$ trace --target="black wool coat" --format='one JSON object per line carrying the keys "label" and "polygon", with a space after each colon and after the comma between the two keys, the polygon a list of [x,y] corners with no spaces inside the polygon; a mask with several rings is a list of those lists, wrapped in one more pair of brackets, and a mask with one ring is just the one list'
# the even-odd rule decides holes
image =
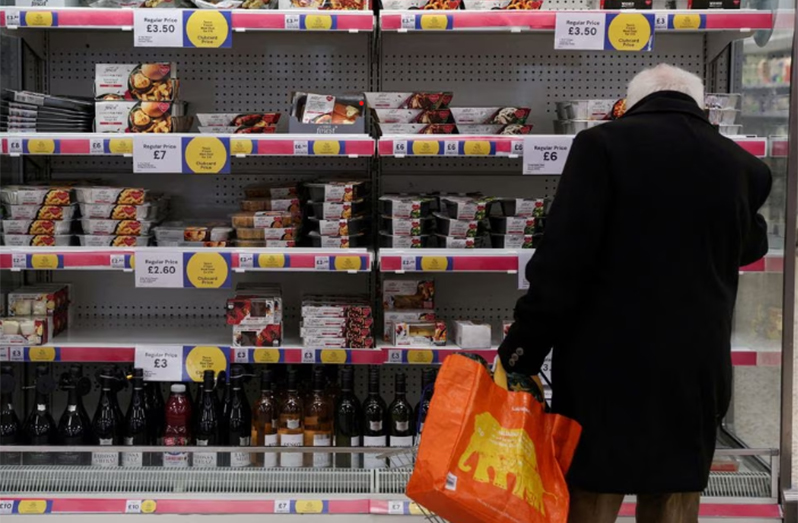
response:
{"label": "black wool coat", "polygon": [[715,446],[716,430],[729,405],[731,393],[731,362],[730,339],[740,266],[754,262],[767,252],[766,222],[757,212],[770,192],[771,178],[769,167],[717,132],[691,97],[667,90],[644,98],[620,119],[579,133],[575,138],[550,211],[543,240],[526,268],[530,291],[516,302],[515,321],[498,352],[507,371],[537,374],[548,351],[552,349],[553,410],[581,422],[584,431],[568,476],[569,485],[586,490],[609,493],[656,493],[702,491],[706,486]]}

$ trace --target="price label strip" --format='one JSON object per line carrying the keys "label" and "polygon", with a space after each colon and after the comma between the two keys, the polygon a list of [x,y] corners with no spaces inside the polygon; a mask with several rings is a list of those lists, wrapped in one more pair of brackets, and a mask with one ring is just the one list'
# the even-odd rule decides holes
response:
{"label": "price label strip", "polygon": [[557,175],[562,173],[572,142],[573,138],[569,136],[550,135],[550,136],[537,135],[524,137],[523,146],[523,175]]}
{"label": "price label strip", "polygon": [[232,284],[231,253],[205,252],[198,253],[184,252],[155,252],[143,250],[136,251],[135,276],[136,287],[149,288],[207,288],[211,289],[226,288],[231,288]]}
{"label": "price label strip", "polygon": [[397,140],[393,142],[393,155],[399,156],[497,156],[497,151],[496,141],[487,140],[443,140],[439,141],[429,140]]}
{"label": "price label strip", "polygon": [[25,362],[57,362],[61,361],[61,347],[45,347],[41,346],[25,347],[11,347],[3,348],[4,350],[0,352],[0,361]]}
{"label": "price label strip", "polygon": [[8,138],[8,150],[9,154],[45,155],[61,154],[61,147],[60,140],[54,139],[35,139],[13,138]]}
{"label": "price label strip", "polygon": [[23,499],[14,502],[13,514],[48,514],[52,512],[53,500],[37,500]]}
{"label": "price label strip", "polygon": [[177,173],[200,174],[217,174],[230,172],[230,139],[214,137],[176,137],[160,135],[137,136],[133,144],[133,160],[135,173]]}
{"label": "price label strip", "polygon": [[134,10],[134,47],[141,47],[226,48],[230,48],[232,44],[232,17],[230,11],[220,10],[204,10],[149,9],[145,11]]}
{"label": "price label strip", "polygon": [[338,27],[338,15],[315,15],[295,14],[285,15],[285,30],[317,31],[336,30]]}
{"label": "price label strip", "polygon": [[328,156],[347,155],[345,141],[331,140],[311,140],[307,141],[294,141],[294,155],[305,156],[303,155],[322,156]]}
{"label": "price label strip", "polygon": [[368,256],[364,255],[360,256],[356,255],[334,255],[332,256],[316,256],[314,266],[315,270],[320,271],[359,271],[368,270]]}
{"label": "price label strip", "polygon": [[144,380],[161,382],[188,381],[201,382],[204,370],[213,370],[217,375],[221,370],[229,371],[229,347],[211,346],[149,345],[147,346],[135,346],[135,367],[144,369]]}
{"label": "price label strip", "polygon": [[554,37],[554,48],[561,50],[600,50],[634,52],[653,50],[655,26],[655,13],[597,13],[557,12],[556,17]]}
{"label": "price label strip", "polygon": [[231,350],[231,360],[235,363],[270,363],[274,364],[281,363],[285,363],[285,350],[278,348],[247,348],[233,347]]}
{"label": "price label strip", "polygon": [[408,14],[402,15],[401,26],[403,30],[445,31],[454,29],[454,17],[451,15],[435,14]]}
{"label": "price label strip", "polygon": [[706,24],[707,22],[705,14],[669,14],[667,17],[667,29],[676,31],[685,30],[689,31],[706,29]]}
{"label": "price label strip", "polygon": [[438,256],[406,255],[401,257],[401,270],[411,272],[445,272],[454,270],[454,257]]}
{"label": "price label strip", "polygon": [[14,12],[6,12],[6,26],[10,28],[17,27],[58,27],[58,13],[50,11],[30,10],[21,10]]}
{"label": "price label strip", "polygon": [[38,254],[16,253],[12,253],[12,269],[17,269],[24,270],[28,269],[33,270],[51,270],[64,268],[64,256],[61,254]]}
{"label": "price label strip", "polygon": [[90,146],[90,154],[97,155],[133,155],[133,138],[118,138],[106,139],[100,138],[98,139],[91,139]]}

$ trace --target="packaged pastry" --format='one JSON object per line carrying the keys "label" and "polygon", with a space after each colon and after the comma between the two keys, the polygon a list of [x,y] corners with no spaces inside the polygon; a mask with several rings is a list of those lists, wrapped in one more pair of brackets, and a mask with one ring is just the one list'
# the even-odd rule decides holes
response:
{"label": "packaged pastry", "polygon": [[374,113],[379,124],[409,124],[413,123],[422,124],[440,124],[455,123],[452,117],[452,111],[449,109],[429,110],[417,109],[375,109]]}
{"label": "packaged pastry", "polygon": [[336,181],[330,182],[307,183],[305,186],[308,191],[310,199],[315,202],[351,202],[368,196],[369,184],[363,181]]}
{"label": "packaged pastry", "polygon": [[478,322],[462,320],[457,320],[454,322],[455,342],[460,348],[473,350],[490,349],[492,345],[492,334],[490,324],[483,322]]}
{"label": "packaged pastry", "polygon": [[274,126],[279,122],[281,114],[277,112],[255,112],[251,113],[199,113],[196,115],[200,127],[222,127],[243,128],[267,126]]}
{"label": "packaged pastry", "polygon": [[476,237],[480,231],[484,226],[480,220],[460,220],[449,217],[440,213],[434,213],[436,224],[436,231],[441,234],[456,237]]}
{"label": "packaged pastry", "polygon": [[174,221],[172,222],[166,222],[153,228],[154,234],[159,245],[163,242],[167,243],[196,242],[220,242],[229,240],[234,229],[221,222],[181,221]]}
{"label": "packaged pastry", "polygon": [[536,232],[537,224],[536,218],[532,216],[528,217],[523,217],[505,216],[503,217],[490,217],[491,232],[501,234],[509,234],[516,235],[533,234]]}
{"label": "packaged pastry", "polygon": [[95,79],[94,86],[95,100],[131,100],[154,101],[173,101],[177,96],[178,85],[176,64],[164,62],[156,63],[124,64],[95,64]]}
{"label": "packaged pastry", "polygon": [[370,222],[368,218],[363,216],[357,216],[350,219],[334,219],[328,220],[312,217],[308,219],[311,232],[315,232],[323,236],[344,236],[364,234],[368,232]]}
{"label": "packaged pastry", "polygon": [[434,217],[420,218],[402,218],[382,215],[380,218],[381,226],[381,231],[388,235],[397,236],[417,236],[426,235],[432,232],[434,223]]}
{"label": "packaged pastry", "polygon": [[75,215],[76,205],[7,205],[3,204],[3,211],[6,218],[16,220],[72,220]]}
{"label": "packaged pastry", "polygon": [[233,228],[275,228],[280,229],[294,226],[301,223],[300,219],[290,212],[278,211],[245,211],[236,213],[231,216]]}
{"label": "packaged pastry", "polygon": [[528,217],[543,217],[548,211],[549,200],[545,198],[530,199],[526,198],[499,198],[503,216]]}
{"label": "packaged pastry", "polygon": [[363,234],[343,236],[322,236],[316,232],[310,232],[308,236],[313,247],[330,248],[353,248],[362,247],[367,245],[367,237]]}
{"label": "packaged pastry", "polygon": [[66,221],[48,220],[2,220],[3,232],[7,234],[55,235],[71,234],[73,227],[73,220]]}
{"label": "packaged pastry", "polygon": [[226,320],[228,325],[249,325],[278,324],[282,323],[283,317],[283,311],[282,299],[279,295],[271,296],[244,295],[228,299],[226,306]]}
{"label": "packaged pastry", "polygon": [[512,124],[525,124],[528,117],[531,111],[529,108],[503,107],[452,107],[450,110],[456,124],[480,125],[485,124],[505,125]]}
{"label": "packaged pastry", "polygon": [[282,341],[282,324],[271,324],[267,325],[233,325],[233,346],[240,347],[277,347],[281,345]]}
{"label": "packaged pastry", "polygon": [[150,199],[150,195],[148,190],[141,188],[129,188],[104,186],[75,187],[75,189],[78,203],[103,204],[142,205]]}
{"label": "packaged pastry", "polygon": [[393,323],[393,335],[392,342],[394,346],[401,347],[425,347],[442,346],[446,345],[447,337],[447,331],[445,322],[441,321],[433,321],[429,322],[397,322]]}
{"label": "packaged pastry", "polygon": [[70,301],[70,286],[66,284],[34,284],[36,285],[25,286],[8,293],[8,312],[10,316],[52,316],[58,310],[67,307]]}
{"label": "packaged pastry", "polygon": [[[365,93],[366,98],[371,109],[412,109],[435,110],[448,108],[454,95],[450,92],[378,92],[374,93]],[[387,7],[383,4],[383,9],[409,9],[413,7],[396,7],[398,8]],[[459,4],[459,0],[453,1],[447,1],[445,0],[441,3],[450,4]],[[396,0],[405,4],[409,0]],[[428,0],[420,0],[423,4],[427,4]],[[448,7],[452,9],[456,9],[456,7]]]}
{"label": "packaged pastry", "polygon": [[74,202],[74,194],[72,188],[68,187],[46,186],[31,186],[10,185],[0,188],[0,201],[5,204],[16,205],[36,205],[59,206],[68,206]]}
{"label": "packaged pastry", "polygon": [[193,118],[183,116],[184,104],[177,102],[124,101],[98,101],[95,105],[95,132],[102,133],[158,133],[189,132]]}
{"label": "packaged pastry", "polygon": [[426,280],[385,279],[383,283],[382,293],[384,310],[405,309],[420,309],[434,310],[435,285],[433,280]]}
{"label": "packaged pastry", "polygon": [[379,124],[379,128],[383,135],[390,136],[394,135],[415,134],[442,134],[447,135],[452,134],[456,134],[458,127],[454,124],[431,124],[412,123],[408,124]]}
{"label": "packaged pastry", "polygon": [[314,217],[319,219],[330,220],[350,219],[353,217],[365,214],[368,210],[368,205],[365,200],[360,199],[349,202],[344,202],[340,203],[334,202],[315,202],[309,201],[308,204],[312,211]]}
{"label": "packaged pastry", "polygon": [[416,235],[392,235],[384,231],[380,231],[380,247],[385,248],[407,249],[412,248],[427,248],[432,237],[430,234]]}
{"label": "packaged pastry", "polygon": [[423,323],[436,321],[436,317],[434,311],[428,310],[386,310],[383,314],[384,327],[383,336],[384,341],[390,342],[392,338],[393,328],[395,323]]}
{"label": "packaged pastry", "polygon": [[537,234],[503,234],[491,233],[491,241],[493,248],[517,249],[534,248],[536,245],[536,240],[541,236]]}
{"label": "packaged pastry", "polygon": [[95,235],[87,234],[85,235],[77,235],[81,246],[88,247],[143,247],[148,246],[152,237],[151,235],[131,236],[133,235]]}
{"label": "packaged pastry", "polygon": [[41,345],[48,342],[48,319],[45,317],[16,317],[12,318],[0,318],[0,344],[7,345]]}
{"label": "packaged pastry", "polygon": [[275,199],[263,198],[248,198],[241,201],[240,205],[243,211],[274,211],[287,212],[296,215],[301,214],[300,200],[297,198]]}
{"label": "packaged pastry", "polygon": [[236,237],[240,240],[296,240],[297,236],[297,229],[293,227],[285,228],[279,228],[264,227],[260,228],[236,228]]}
{"label": "packaged pastry", "polygon": [[235,246],[239,247],[256,248],[291,248],[296,247],[296,240],[247,240],[237,239],[235,242]]}
{"label": "packaged pastry", "polygon": [[142,220],[116,220],[94,219],[82,219],[81,222],[84,234],[91,235],[110,235],[135,236],[148,235],[153,222]]}
{"label": "packaged pastry", "polygon": [[266,198],[279,200],[280,199],[292,199],[298,197],[298,190],[296,185],[262,184],[253,184],[244,187],[244,191],[246,198]]}
{"label": "packaged pastry", "polygon": [[33,235],[11,234],[4,234],[3,238],[6,246],[30,246],[39,247],[70,246],[72,242],[72,235]]}
{"label": "packaged pastry", "polygon": [[141,205],[113,204],[86,204],[80,203],[81,218],[98,219],[129,220],[157,220],[159,213],[159,207],[150,203],[145,203]]}
{"label": "packaged pastry", "polygon": [[456,249],[471,249],[481,247],[482,242],[481,237],[472,237],[466,238],[443,235],[444,234],[436,234],[438,246],[439,248]]}
{"label": "packaged pastry", "polygon": [[431,210],[432,199],[420,196],[392,195],[385,195],[379,198],[380,211],[383,215],[395,218],[424,218],[430,216]]}

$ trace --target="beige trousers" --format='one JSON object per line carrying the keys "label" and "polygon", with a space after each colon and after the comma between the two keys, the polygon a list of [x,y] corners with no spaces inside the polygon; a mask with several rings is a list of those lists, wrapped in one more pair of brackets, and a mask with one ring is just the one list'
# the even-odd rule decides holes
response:
{"label": "beige trousers", "polygon": [[[637,523],[697,523],[700,503],[700,493],[676,493],[657,495],[637,495],[636,518]],[[604,494],[572,489],[568,523],[615,523],[625,496],[618,494]]]}

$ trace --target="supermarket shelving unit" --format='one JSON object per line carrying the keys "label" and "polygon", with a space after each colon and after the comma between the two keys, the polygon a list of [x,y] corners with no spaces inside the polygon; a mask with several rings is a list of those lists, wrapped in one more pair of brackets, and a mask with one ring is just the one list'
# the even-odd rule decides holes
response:
{"label": "supermarket shelving unit", "polygon": [[[288,112],[291,92],[453,90],[455,105],[511,105],[531,107],[535,134],[551,134],[555,100],[621,97],[633,73],[664,60],[704,76],[708,91],[732,91],[740,85],[738,64],[746,50],[735,41],[777,28],[773,38],[790,41],[794,12],[745,9],[737,11],[655,11],[656,39],[651,53],[563,52],[552,50],[552,36],[558,11],[592,9],[591,0],[552,0],[540,11],[439,12],[413,11],[351,12],[283,11],[231,11],[232,49],[135,48],[133,42],[134,11],[126,9],[0,7],[2,86],[59,94],[90,95],[95,62],[177,61],[182,99],[190,103],[190,112],[236,112],[259,109]],[[521,176],[522,139],[491,136],[408,136],[373,138],[366,135],[222,135],[209,137],[229,141],[230,174],[132,174],[134,142],[142,136],[97,134],[0,134],[0,175],[3,183],[83,178],[138,185],[173,195],[173,217],[210,218],[235,210],[243,186],[256,181],[308,180],[326,173],[345,172],[373,180],[374,193],[436,190],[553,197],[559,176]],[[0,347],[0,361],[16,362],[19,374],[31,379],[29,362],[52,362],[58,373],[66,363],[81,362],[92,374],[97,363],[133,363],[137,346],[170,345],[219,348],[233,363],[347,363],[355,365],[361,394],[366,365],[381,365],[384,397],[392,395],[390,376],[400,369],[409,373],[411,389],[419,387],[421,367],[438,364],[456,348],[404,349],[381,344],[374,350],[343,350],[303,347],[289,336],[280,348],[230,348],[230,331],[220,319],[228,289],[136,289],[135,259],[150,252],[191,250],[144,248],[0,248],[0,282],[5,287],[36,281],[73,282],[75,319],[69,331],[45,347]],[[304,514],[307,521],[419,521],[419,510],[403,496],[407,470],[204,470],[56,468],[38,469],[23,466],[0,473],[0,515],[25,514],[99,519],[123,513],[129,518],[191,514],[200,519],[282,517],[286,514]],[[792,345],[782,343],[780,318],[782,282],[792,285],[791,249],[784,249],[784,199],[771,203],[776,219],[769,255],[742,271],[732,357],[735,368],[735,406],[719,438],[722,458],[735,466],[713,472],[702,506],[702,521],[761,522],[782,519],[781,492],[790,485],[777,423],[780,372],[791,376]],[[366,292],[376,299],[381,278],[436,278],[436,310],[443,319],[465,318],[497,321],[511,317],[526,253],[501,249],[476,251],[375,249],[203,249],[224,256],[232,281],[280,281],[285,292],[287,333],[297,332],[299,296],[307,292]],[[785,178],[788,138],[764,135],[733,137],[742,147],[771,163],[777,177]],[[621,511],[624,517],[634,514],[634,498]]]}

